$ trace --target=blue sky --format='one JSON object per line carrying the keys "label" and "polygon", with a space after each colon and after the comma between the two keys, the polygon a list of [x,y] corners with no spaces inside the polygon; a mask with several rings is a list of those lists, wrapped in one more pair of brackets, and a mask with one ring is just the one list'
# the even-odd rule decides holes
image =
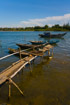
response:
{"label": "blue sky", "polygon": [[[56,24],[62,24],[70,21],[70,0],[0,0],[0,27],[24,27],[28,26],[43,25],[47,24],[51,26],[51,25]],[[50,21],[48,22],[47,18],[50,18]],[[60,17],[61,15],[61,19],[57,19]],[[64,20],[63,21],[63,22],[60,21]],[[53,19],[54,16],[54,21]]]}

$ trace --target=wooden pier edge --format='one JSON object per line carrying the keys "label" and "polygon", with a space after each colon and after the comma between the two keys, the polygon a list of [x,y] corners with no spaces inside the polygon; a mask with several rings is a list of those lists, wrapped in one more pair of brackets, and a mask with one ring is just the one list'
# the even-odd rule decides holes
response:
{"label": "wooden pier edge", "polygon": [[[20,69],[21,71],[23,67],[24,68],[27,64],[39,56],[37,55],[30,55],[22,59],[21,58],[21,52],[19,49],[20,55],[20,60],[14,63],[6,69],[1,72],[0,75],[0,85],[1,85],[7,81],[8,79],[9,83],[9,98],[11,95],[11,83],[17,88],[22,95],[23,95],[23,92],[21,90],[12,79],[19,71],[20,73]],[[43,52],[48,51],[48,55],[50,55],[50,52],[49,52],[52,47],[52,55],[53,53],[53,46],[50,46],[46,47],[48,46],[44,47]],[[8,56],[7,56],[0,58],[0,60],[1,60],[10,56],[9,54]],[[11,55],[13,55],[12,53]]]}
{"label": "wooden pier edge", "polygon": [[[28,61],[20,67],[14,74],[9,77],[12,78],[24,67],[29,63],[29,61]],[[31,59],[30,58],[30,62],[33,60],[38,57],[36,56],[34,57]]]}

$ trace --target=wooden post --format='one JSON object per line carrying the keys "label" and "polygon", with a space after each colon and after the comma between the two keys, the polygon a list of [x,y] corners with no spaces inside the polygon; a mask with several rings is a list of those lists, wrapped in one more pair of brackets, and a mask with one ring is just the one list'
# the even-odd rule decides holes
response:
{"label": "wooden post", "polygon": [[33,59],[32,63],[34,64],[35,59]]}
{"label": "wooden post", "polygon": [[33,52],[35,49],[33,45],[33,47]]}
{"label": "wooden post", "polygon": [[31,63],[29,60],[30,68],[31,73],[32,72]]}
{"label": "wooden post", "polygon": [[50,56],[50,50],[48,50],[48,56]]}
{"label": "wooden post", "polygon": [[20,93],[24,96],[23,92],[22,92],[16,83],[10,78],[9,77],[9,81],[18,89]]}
{"label": "wooden post", "polygon": [[22,75],[23,73],[23,67],[22,69]]}
{"label": "wooden post", "polygon": [[21,48],[19,46],[19,50],[20,60],[22,58],[21,55]]}
{"label": "wooden post", "polygon": [[9,94],[8,98],[10,99],[11,95],[11,84],[9,80]]}

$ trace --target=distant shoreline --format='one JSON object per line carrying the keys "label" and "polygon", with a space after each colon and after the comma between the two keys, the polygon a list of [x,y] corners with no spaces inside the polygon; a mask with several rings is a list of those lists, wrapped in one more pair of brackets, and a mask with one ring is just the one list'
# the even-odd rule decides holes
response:
{"label": "distant shoreline", "polygon": [[[43,30],[43,31],[29,31],[27,30],[27,31],[0,31],[0,32],[43,32],[47,30]],[[54,31],[54,32],[68,32],[69,31],[70,32],[70,30],[64,31],[63,29],[62,31],[54,31],[54,30],[49,30],[49,31],[51,31],[51,32]],[[47,31],[48,31],[48,30]]]}
{"label": "distant shoreline", "polygon": [[70,24],[69,23],[67,24],[63,24],[65,25],[61,26],[58,24],[55,25],[51,27],[47,26],[49,25],[41,26],[28,27],[22,28],[24,27],[11,27],[13,28],[7,27],[0,27],[0,32],[20,32],[29,31],[27,32],[32,31],[60,31],[60,32],[64,31],[65,32],[70,31]]}

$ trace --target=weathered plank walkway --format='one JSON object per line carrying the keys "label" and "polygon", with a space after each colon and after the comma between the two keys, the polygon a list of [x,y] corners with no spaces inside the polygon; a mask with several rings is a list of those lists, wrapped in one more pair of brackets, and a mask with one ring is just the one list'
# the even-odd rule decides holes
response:
{"label": "weathered plank walkway", "polygon": [[[14,63],[6,69],[1,72],[0,75],[0,85],[4,83],[4,81],[5,83],[7,79],[8,81],[8,78],[13,78],[24,66],[25,68],[25,65],[34,59],[38,56],[40,55],[36,53],[38,52],[31,52],[31,56],[28,56]],[[47,45],[42,49],[39,50],[43,52],[48,51],[52,48],[54,47],[50,45]]]}
{"label": "weathered plank walkway", "polygon": [[[53,49],[53,46],[49,45],[44,46],[41,50],[40,48],[39,51],[36,51],[34,50],[28,53],[29,56],[25,57],[26,58],[21,59],[20,60],[14,63],[6,69],[1,72],[0,75],[0,85],[1,85],[7,81],[8,79],[9,83],[9,99],[11,95],[11,83],[19,90],[22,95],[24,95],[22,91],[21,90],[17,85],[12,79],[20,70],[26,66],[26,64],[29,64],[27,63],[31,64],[29,63],[33,60],[38,56],[43,56],[44,52],[48,51],[48,55],[49,54],[51,53],[49,52],[51,48]],[[0,58],[0,60],[2,60],[13,55],[13,54],[9,54],[11,55],[8,55],[4,57]],[[20,55],[20,59],[21,58],[21,53],[18,55]],[[17,52],[15,53],[14,54],[15,54],[19,53]],[[24,53],[21,51],[20,51],[20,52]],[[52,51],[53,51],[54,50],[52,50]]]}
{"label": "weathered plank walkway", "polygon": [[6,69],[4,70],[2,70],[4,71],[0,73],[0,86],[2,84],[7,80],[9,79],[7,78],[13,78],[24,66],[25,68],[25,65],[37,57],[38,56],[31,56],[27,57],[18,61],[14,63]]}

